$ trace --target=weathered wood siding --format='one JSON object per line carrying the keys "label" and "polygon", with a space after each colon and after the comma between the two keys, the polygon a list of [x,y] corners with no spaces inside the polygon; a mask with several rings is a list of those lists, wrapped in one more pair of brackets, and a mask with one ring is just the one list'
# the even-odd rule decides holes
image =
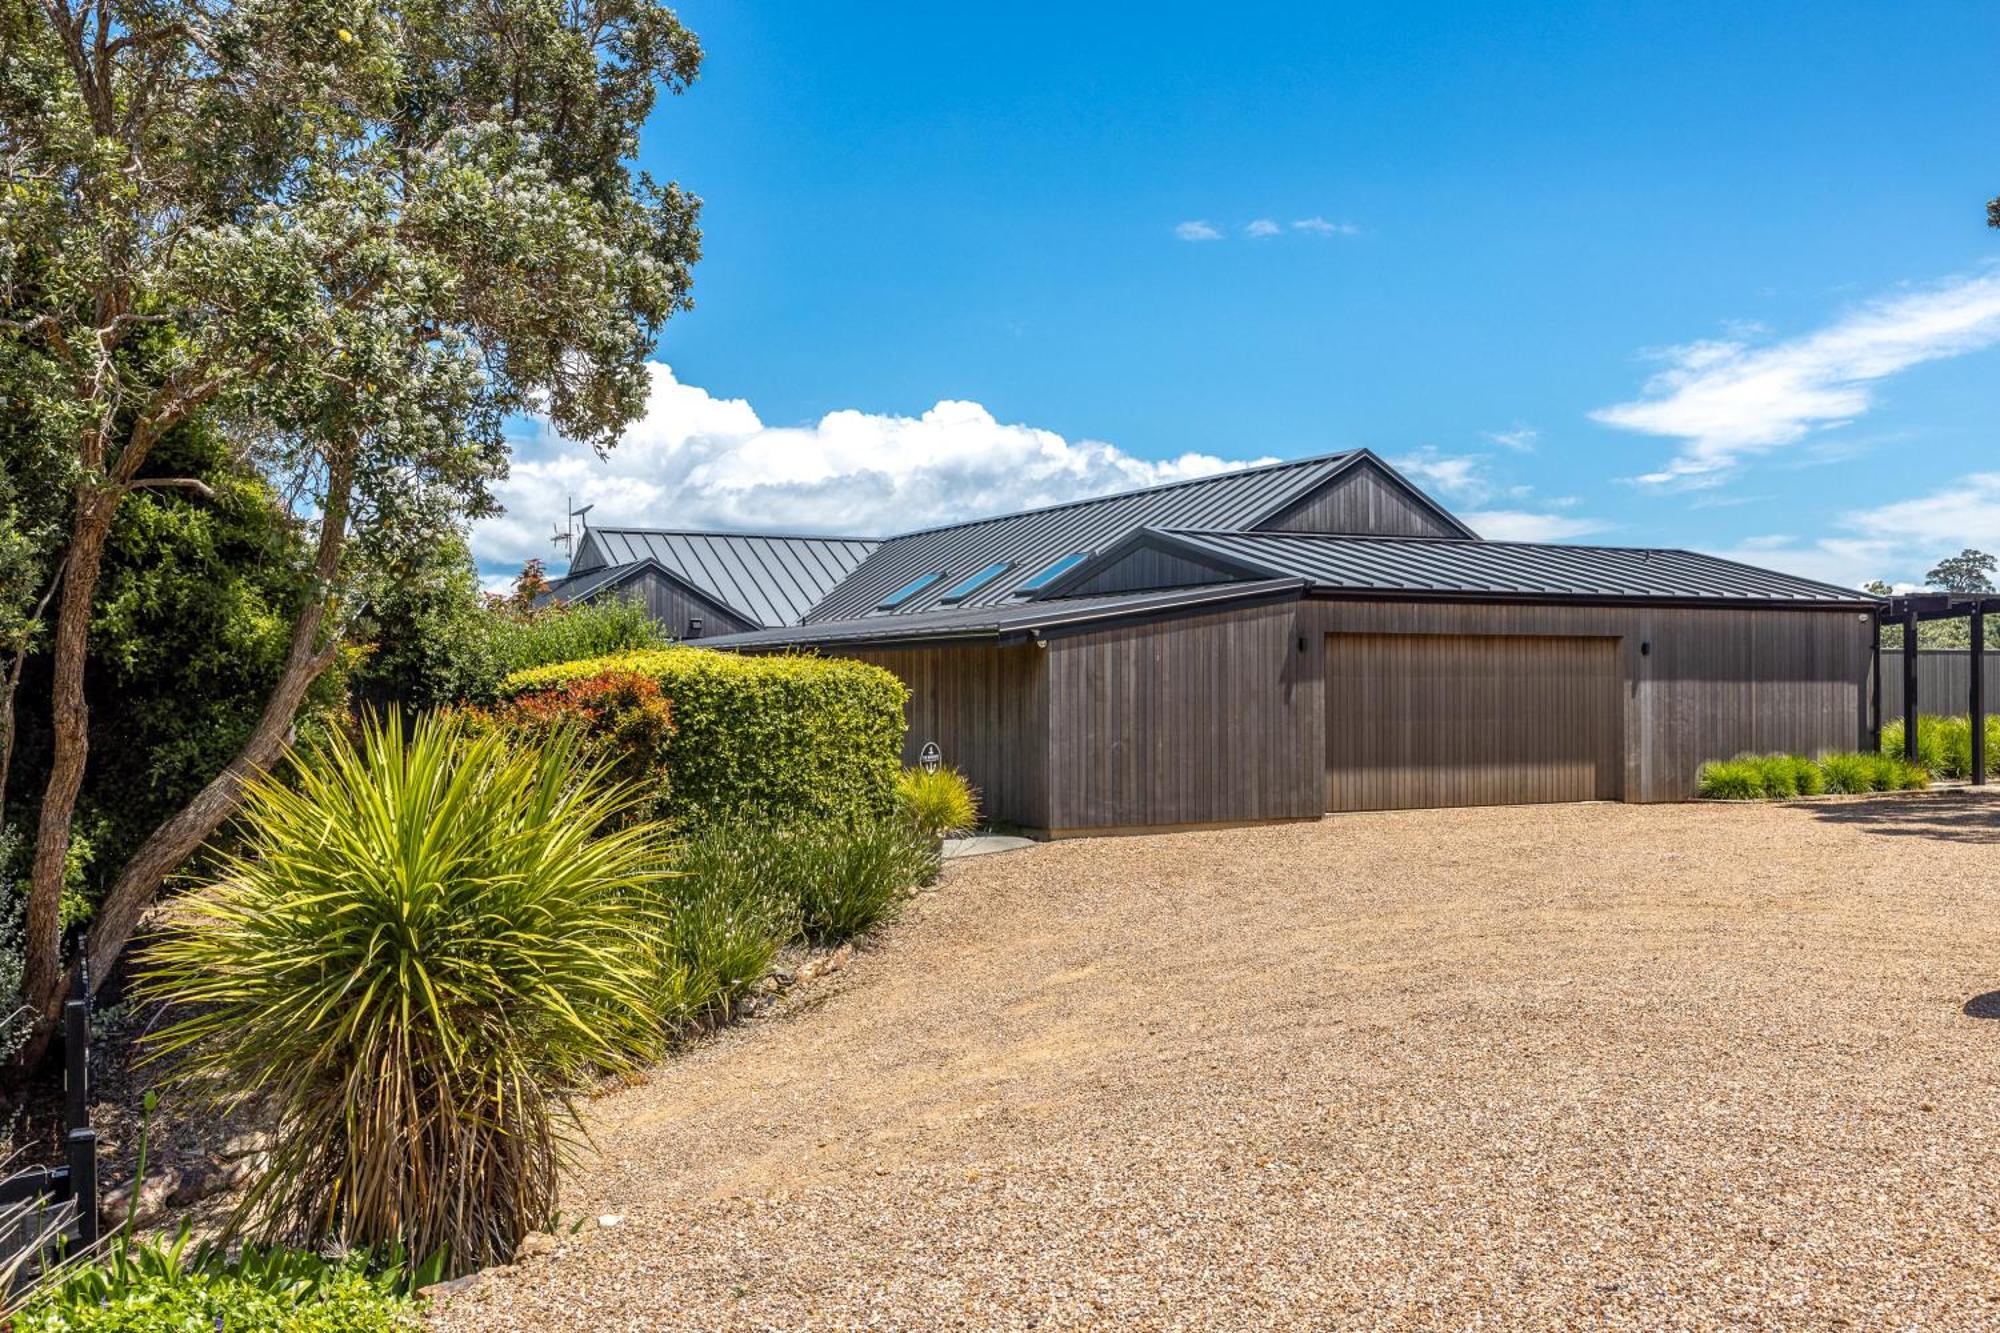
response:
{"label": "weathered wood siding", "polygon": [[1049,650],[1050,828],[1060,832],[1317,816],[1321,811],[1322,729],[1306,716],[1321,696],[1316,682],[1301,672],[1311,654],[1297,648],[1298,604],[1296,600],[1182,617],[1051,639]]}
{"label": "weathered wood siding", "polygon": [[[984,790],[992,819],[1062,833],[1310,817],[1333,807],[1339,751],[1329,730],[1329,645],[1342,635],[1529,637],[1589,641],[1572,663],[1582,727],[1610,726],[1587,706],[1603,703],[1603,673],[1615,672],[1618,769],[1592,793],[1632,801],[1688,800],[1701,763],[1747,750],[1813,751],[1859,745],[1865,732],[1870,628],[1854,611],[1538,606],[1305,599],[1220,610],[1049,638],[1048,648],[963,646],[847,653],[890,669],[912,689],[906,759],[930,738]],[[1528,741],[1519,766],[1488,765],[1479,799],[1510,800],[1537,795],[1550,767]],[[1546,662],[1564,661],[1562,644],[1539,647]]]}
{"label": "weathered wood siding", "polygon": [[1114,564],[1064,592],[1064,596],[1089,596],[1160,589],[1209,585],[1239,580],[1241,575],[1233,571],[1226,571],[1176,552],[1139,547],[1132,550]]}
{"label": "weathered wood siding", "polygon": [[1328,633],[1576,636],[1617,638],[1624,721],[1624,800],[1645,802],[1689,799],[1701,763],[1748,750],[1810,752],[1858,745],[1866,730],[1870,625],[1856,611],[1565,606],[1312,600],[1302,604],[1321,668]]}
{"label": "weathered wood siding", "polygon": [[[1918,711],[1927,714],[1968,714],[1970,706],[1971,655],[1969,649],[1928,650],[1918,649]],[[1900,647],[1885,647],[1882,654],[1883,722],[1900,719],[1903,714],[1903,656]],[[1988,712],[2000,710],[2000,652],[1989,647],[1986,657]]]}
{"label": "weathered wood siding", "polygon": [[1624,717],[1617,639],[1604,637],[1339,633],[1328,644],[1328,809],[1371,810],[1616,799],[1622,794]]}
{"label": "weathered wood siding", "polygon": [[693,620],[701,619],[701,637],[752,630],[760,626],[732,614],[650,567],[631,580],[598,596],[641,596],[650,617],[676,639],[691,639]]}
{"label": "weathered wood siding", "polygon": [[1370,463],[1362,462],[1259,527],[1266,530],[1317,533],[1455,537],[1461,535],[1397,481]]}
{"label": "weathered wood siding", "polygon": [[879,665],[895,674],[911,692],[906,708],[905,764],[914,764],[925,741],[936,741],[947,763],[960,768],[980,791],[984,819],[1040,830],[1049,827],[1047,650],[1026,645],[1009,647],[967,646],[852,652],[838,654]]}

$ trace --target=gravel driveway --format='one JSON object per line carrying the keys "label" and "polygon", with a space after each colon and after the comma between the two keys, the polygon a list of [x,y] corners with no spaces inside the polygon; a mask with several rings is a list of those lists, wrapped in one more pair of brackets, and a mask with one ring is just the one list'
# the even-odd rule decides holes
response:
{"label": "gravel driveway", "polygon": [[440,1329],[564,1330],[876,1327],[1467,1328],[2000,1328],[2000,1026],[1974,998],[2000,987],[2000,798],[1943,793],[1790,806],[1570,806],[1341,816],[1306,825],[1063,843],[962,863],[845,971],[592,1107],[603,1158],[575,1176],[564,1207],[589,1223],[549,1252],[488,1275],[435,1318]]}

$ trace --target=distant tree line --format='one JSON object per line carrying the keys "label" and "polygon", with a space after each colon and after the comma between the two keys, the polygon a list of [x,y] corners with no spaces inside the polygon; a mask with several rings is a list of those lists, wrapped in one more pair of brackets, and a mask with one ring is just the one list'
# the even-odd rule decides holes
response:
{"label": "distant tree line", "polygon": [[[1974,548],[1965,548],[1958,554],[1939,561],[1925,576],[1926,587],[1938,591],[1957,593],[1993,593],[1997,591],[1994,576],[2000,564],[1994,556]],[[1918,629],[1919,649],[1966,649],[1971,643],[1969,618],[1961,618],[1924,622]],[[2000,648],[2000,615],[1989,619],[1986,637],[1988,648]],[[1902,647],[1901,627],[1887,627],[1883,634],[1884,647]],[[1865,591],[1886,596],[1895,590],[1887,582],[1875,580],[1864,585]]]}

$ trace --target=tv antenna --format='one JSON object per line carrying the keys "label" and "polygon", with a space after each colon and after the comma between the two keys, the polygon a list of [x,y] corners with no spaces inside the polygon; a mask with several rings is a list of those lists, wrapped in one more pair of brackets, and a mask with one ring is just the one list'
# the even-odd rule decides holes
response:
{"label": "tv antenna", "polygon": [[595,504],[575,507],[573,497],[566,498],[566,523],[554,527],[551,537],[551,544],[562,548],[566,556],[574,558],[576,540],[580,534],[578,520],[581,520],[581,532],[588,533],[587,515]]}

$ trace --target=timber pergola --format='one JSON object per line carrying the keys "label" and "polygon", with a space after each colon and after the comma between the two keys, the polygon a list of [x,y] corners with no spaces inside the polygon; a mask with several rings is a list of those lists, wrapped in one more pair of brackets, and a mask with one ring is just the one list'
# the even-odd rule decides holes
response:
{"label": "timber pergola", "polygon": [[1965,617],[1970,621],[1970,684],[1967,702],[1971,726],[1971,783],[1982,786],[1986,780],[1984,662],[1987,612],[2000,612],[2000,595],[1940,592],[1891,595],[1883,600],[1875,621],[1871,710],[1875,743],[1879,749],[1882,724],[1882,626],[1895,623],[1903,628],[1902,653],[1905,757],[1914,763],[1918,753],[1918,627],[1920,623]]}

